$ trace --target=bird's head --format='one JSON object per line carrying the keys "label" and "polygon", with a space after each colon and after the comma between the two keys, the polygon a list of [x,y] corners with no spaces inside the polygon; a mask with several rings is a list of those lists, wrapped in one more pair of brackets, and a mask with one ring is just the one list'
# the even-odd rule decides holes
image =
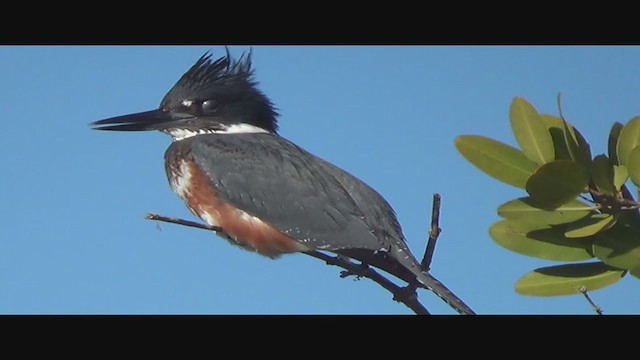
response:
{"label": "bird's head", "polygon": [[277,113],[272,103],[257,87],[257,83],[254,79],[251,64],[251,52],[244,53],[237,59],[233,59],[228,52],[225,56],[212,61],[210,53],[205,53],[176,83],[163,98],[158,109],[105,119],[91,123],[96,130],[127,131],[135,131],[158,130],[169,134],[176,140],[200,134],[211,133],[263,132],[277,133]]}

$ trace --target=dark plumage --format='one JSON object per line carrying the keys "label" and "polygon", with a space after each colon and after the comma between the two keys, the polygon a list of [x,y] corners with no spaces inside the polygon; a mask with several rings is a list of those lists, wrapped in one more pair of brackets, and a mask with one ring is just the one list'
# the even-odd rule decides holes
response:
{"label": "dark plumage", "polygon": [[[210,53],[205,53],[196,62],[176,83],[164,97],[161,102],[160,108],[169,111],[182,111],[191,112],[195,115],[226,117],[235,121],[251,124],[265,129],[276,134],[278,129],[277,120],[278,113],[269,99],[256,87],[258,83],[254,79],[251,63],[251,51],[236,59],[231,58],[229,54],[213,61]],[[207,100],[215,100],[215,111],[210,113],[203,112],[196,106],[190,108],[181,104],[184,99],[193,100],[195,106]]]}

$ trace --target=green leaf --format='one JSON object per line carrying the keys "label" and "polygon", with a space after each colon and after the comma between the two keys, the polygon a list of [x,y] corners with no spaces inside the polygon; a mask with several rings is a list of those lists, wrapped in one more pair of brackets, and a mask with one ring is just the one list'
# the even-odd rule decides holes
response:
{"label": "green leaf", "polygon": [[520,254],[549,260],[564,261],[577,261],[589,259],[593,257],[590,252],[591,242],[584,239],[579,240],[567,239],[564,235],[564,227],[560,226],[554,226],[521,222],[506,219],[498,222],[491,225],[489,232],[492,239],[501,246]]}
{"label": "green leaf", "polygon": [[454,143],[459,152],[470,162],[479,169],[498,180],[523,189],[527,180],[536,169],[537,165],[526,157],[523,152],[510,146],[500,142],[483,136],[473,135],[462,135],[455,138]]}
{"label": "green leaf", "polygon": [[572,160],[576,161],[584,165],[588,169],[590,165],[591,159],[591,153],[589,145],[581,134],[577,129],[567,122],[563,120],[563,129],[565,141]]}
{"label": "green leaf", "polygon": [[587,168],[591,159],[591,154],[589,145],[579,131],[566,121],[559,117],[547,114],[540,114],[541,118],[547,127],[553,140],[556,156],[556,160],[574,160],[583,163]]}
{"label": "green leaf", "polygon": [[529,178],[526,183],[526,190],[535,202],[551,207],[557,207],[574,199],[585,190],[589,182],[589,174],[586,168],[580,163],[574,161],[562,160],[557,160],[540,166]]}
{"label": "green leaf", "polygon": [[551,135],[535,108],[523,98],[519,97],[515,97],[510,106],[510,120],[512,129],[516,139],[522,150],[529,159],[538,164],[543,164],[555,160],[555,151]]}
{"label": "green leaf", "polygon": [[524,198],[515,199],[503,204],[498,207],[498,213],[501,217],[522,222],[528,222],[534,224],[554,225],[557,224],[569,223],[583,218],[593,211],[593,206],[584,203],[578,200],[573,200],[554,209],[546,208],[536,203],[529,197],[522,197]]}
{"label": "green leaf", "polygon": [[628,172],[626,167],[621,165],[614,165],[614,184],[616,188],[616,189],[621,190],[622,186],[624,185],[628,178]]}
{"label": "green leaf", "polygon": [[564,140],[567,144],[567,148],[571,156],[571,160],[577,161],[580,157],[580,151],[578,142],[578,138],[576,137],[576,133],[572,125],[563,120],[563,127],[562,131],[564,132]]}
{"label": "green leaf", "polygon": [[567,238],[581,238],[591,236],[611,228],[616,222],[616,217],[610,214],[605,214],[594,214],[568,225],[568,231],[564,233]]}
{"label": "green leaf", "polygon": [[617,145],[616,149],[617,151],[618,163],[626,166],[628,158],[631,152],[636,146],[640,145],[640,116],[636,116],[629,121],[622,129],[619,136]]}
{"label": "green leaf", "polygon": [[628,157],[626,165],[627,171],[628,169],[628,174],[631,180],[636,186],[640,187],[640,146],[636,146],[631,152]]}
{"label": "green leaf", "polygon": [[580,288],[584,287],[587,291],[593,291],[610,285],[618,281],[624,275],[624,271],[607,265],[601,262],[590,263],[570,264],[540,268],[526,274],[518,280],[515,285],[516,292],[523,295],[536,296],[556,296],[576,294],[580,292]]}
{"label": "green leaf", "polygon": [[593,251],[594,255],[607,264],[623,269],[631,269],[640,268],[640,232],[626,224],[624,225],[616,226],[604,232],[597,234],[595,242],[593,244]]}
{"label": "green leaf", "polygon": [[640,279],[640,268],[634,268],[636,269],[632,269],[629,271],[631,275],[635,277]]}
{"label": "green leaf", "polygon": [[553,142],[555,155],[555,160],[572,160],[572,158],[567,147],[564,135],[564,121],[559,117],[547,114],[540,114],[541,119],[546,126],[551,136]]}
{"label": "green leaf", "polygon": [[608,140],[608,151],[609,157],[612,163],[616,165],[619,165],[618,158],[616,149],[620,133],[624,125],[619,122],[615,122],[611,128]]}
{"label": "green leaf", "polygon": [[591,173],[592,179],[597,189],[601,192],[610,195],[615,195],[614,172],[613,165],[610,161],[606,155],[601,154],[595,157],[591,165]]}

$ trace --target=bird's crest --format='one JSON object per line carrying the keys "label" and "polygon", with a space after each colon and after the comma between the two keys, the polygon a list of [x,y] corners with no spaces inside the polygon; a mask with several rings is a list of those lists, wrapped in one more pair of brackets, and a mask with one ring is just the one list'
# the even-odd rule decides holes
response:
{"label": "bird's crest", "polygon": [[212,61],[212,54],[208,51],[204,54],[180,78],[166,95],[164,100],[191,99],[208,96],[212,92],[221,93],[228,92],[232,90],[240,90],[255,86],[256,82],[253,79],[253,70],[251,64],[251,49],[236,59],[232,57],[226,48],[226,55]]}
{"label": "bird's crest", "polygon": [[223,86],[240,81],[251,81],[253,73],[251,66],[251,51],[244,53],[237,59],[232,58],[227,48],[225,56],[219,58],[215,61],[211,59],[212,55],[209,51],[203,54],[196,62],[178,81],[175,86],[186,88],[196,91],[203,91],[212,86]]}

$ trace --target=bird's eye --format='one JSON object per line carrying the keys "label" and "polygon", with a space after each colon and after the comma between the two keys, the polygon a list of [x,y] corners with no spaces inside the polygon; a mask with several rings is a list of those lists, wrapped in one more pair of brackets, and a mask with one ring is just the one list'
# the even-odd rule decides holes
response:
{"label": "bird's eye", "polygon": [[217,109],[217,102],[214,100],[205,100],[207,101],[203,101],[201,105],[201,109],[204,114],[212,113],[216,111]]}

